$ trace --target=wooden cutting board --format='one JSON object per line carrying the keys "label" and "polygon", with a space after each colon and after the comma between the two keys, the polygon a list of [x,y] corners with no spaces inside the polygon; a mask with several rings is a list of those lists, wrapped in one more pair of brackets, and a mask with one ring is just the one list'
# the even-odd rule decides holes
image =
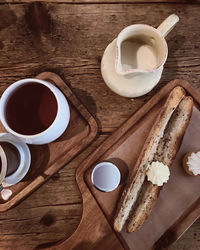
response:
{"label": "wooden cutting board", "polygon": [[[140,229],[133,233],[127,233],[125,228],[118,235],[126,248],[141,250],[145,249],[148,250],[156,247],[167,246],[181,236],[179,235],[189,227],[200,215],[199,205],[200,197],[200,178],[188,176],[184,171],[182,167],[182,161],[184,154],[190,151],[200,150],[200,113],[199,109],[200,95],[194,90],[190,84],[182,80],[176,80],[169,83],[138,111],[132,118],[132,124],[127,131],[122,130],[121,137],[116,141],[111,143],[111,147],[107,150],[94,161],[86,174],[86,180],[89,188],[105,214],[110,224],[112,225],[117,203],[121,194],[128,176],[135,174],[134,166],[150,130],[168,94],[175,86],[180,85],[184,87],[188,95],[192,95],[195,101],[195,105],[190,123],[185,135],[180,149],[175,159],[171,169],[171,174],[169,182],[163,188],[149,218]],[[94,187],[91,182],[91,171],[96,163],[105,160],[115,163],[121,169],[122,175],[122,183],[115,191],[107,193],[101,192]],[[190,216],[190,220],[185,223],[180,219],[186,216],[193,211],[196,204],[196,212]],[[163,234],[169,238],[164,240]],[[178,228],[180,224],[183,229]],[[178,224],[177,219],[179,219],[179,225]],[[174,223],[177,226],[173,227]],[[166,230],[169,232],[165,234]]]}
{"label": "wooden cutting board", "polygon": [[[181,166],[181,161],[184,154],[188,151],[195,150],[199,150],[200,132],[199,126],[200,122],[200,95],[187,81],[177,79],[170,82],[154,96],[140,109],[134,114],[90,155],[77,170],[76,180],[82,194],[83,202],[83,212],[82,219],[76,231],[72,236],[56,246],[52,249],[76,249],[76,246],[81,246],[86,241],[91,243],[98,242],[100,247],[106,249],[121,249],[110,243],[109,236],[105,237],[106,222],[112,227],[113,223],[113,218],[117,204],[127,179],[127,177],[134,174],[134,165],[151,128],[158,113],[170,91],[176,86],[179,85],[185,88],[187,95],[191,95],[195,101],[195,105],[190,124],[184,137],[182,145],[178,153],[171,169],[171,174],[170,181],[166,184],[161,192],[158,200],[149,218],[140,229],[133,233],[129,234],[124,230],[120,233],[115,233],[125,249],[147,249],[162,249],[166,248],[180,237],[184,232],[200,215],[200,178],[188,176],[183,170]],[[91,184],[91,172],[94,166],[98,163],[106,160],[115,163],[118,167],[122,175],[122,181],[118,188],[112,192],[105,193],[98,190]],[[100,207],[102,214],[98,213]],[[107,220],[105,223],[105,216]]]}
{"label": "wooden cutting board", "polygon": [[[35,78],[49,81],[57,87],[63,92],[67,99],[69,103],[70,109],[70,121],[68,126],[66,130],[60,138],[53,142],[48,144],[42,145],[29,145],[31,153],[31,165],[28,173],[22,181],[8,188],[12,190],[12,196],[8,201],[4,201],[0,198],[0,212],[5,211],[14,206],[30,194],[46,181],[55,173],[60,169],[66,164],[82,150],[94,139],[98,131],[97,123],[93,117],[76,97],[71,90],[67,85],[57,74],[50,72],[44,72],[40,74]],[[3,132],[6,130],[0,122],[0,131]]]}

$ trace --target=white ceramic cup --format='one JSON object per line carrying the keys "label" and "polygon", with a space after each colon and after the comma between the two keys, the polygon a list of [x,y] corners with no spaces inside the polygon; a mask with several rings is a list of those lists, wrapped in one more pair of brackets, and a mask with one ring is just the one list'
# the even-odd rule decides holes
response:
{"label": "white ceramic cup", "polygon": [[[70,111],[68,103],[65,97],[61,91],[56,87],[52,84],[46,81],[37,79],[33,79],[29,78],[30,79],[26,79],[20,80],[14,83],[7,88],[2,95],[0,101],[0,118],[2,123],[8,132],[19,138],[24,142],[30,144],[44,144],[49,143],[57,139],[66,129],[68,125],[70,117]],[[8,102],[9,98],[11,98],[13,93],[18,89],[30,83],[38,83],[43,85],[47,87],[54,95],[56,99],[57,103],[57,113],[55,118],[51,125],[45,130],[40,133],[31,135],[27,135],[21,134],[17,132],[9,126],[9,125],[6,118],[6,106]]]}
{"label": "white ceramic cup", "polygon": [[116,166],[113,163],[109,162],[102,162],[98,164],[94,167],[94,168],[91,175],[91,179],[94,186],[98,188],[100,190],[105,192],[109,192],[112,191],[117,188],[120,182],[120,178],[121,178],[120,172]]}

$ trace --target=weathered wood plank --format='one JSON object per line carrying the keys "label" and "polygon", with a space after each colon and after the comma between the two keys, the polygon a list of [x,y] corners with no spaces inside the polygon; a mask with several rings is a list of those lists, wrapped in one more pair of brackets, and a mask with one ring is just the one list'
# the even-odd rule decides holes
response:
{"label": "weathered wood plank", "polygon": [[[119,3],[117,4],[124,3],[122,4],[129,3],[149,3],[181,3],[181,4],[185,3],[189,4],[194,3],[200,3],[200,1],[198,0],[114,0],[116,1],[112,0],[56,0],[57,3],[76,4],[84,4],[82,3],[91,4],[96,3],[100,4],[101,3],[105,4],[110,3]],[[40,2],[45,2],[52,3],[56,1],[54,0],[32,0],[0,0],[0,3],[6,3],[4,2],[11,3],[15,3]]]}

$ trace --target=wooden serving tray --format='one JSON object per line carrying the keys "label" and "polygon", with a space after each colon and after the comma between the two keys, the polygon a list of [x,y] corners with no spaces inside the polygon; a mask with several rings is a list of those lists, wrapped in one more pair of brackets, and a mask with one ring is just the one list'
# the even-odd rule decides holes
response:
{"label": "wooden serving tray", "polygon": [[[40,74],[35,78],[49,81],[59,88],[63,92],[67,99],[69,103],[70,109],[70,121],[68,126],[66,130],[60,138],[53,142],[48,144],[42,145],[29,145],[31,153],[31,165],[28,173],[24,179],[16,185],[9,187],[13,193],[9,201],[4,201],[0,198],[0,212],[5,211],[12,207],[18,203],[23,199],[29,195],[52,176],[89,144],[95,137],[98,131],[97,123],[93,117],[76,97],[71,90],[66,84],[59,76],[54,73],[50,72],[44,72]],[[2,124],[0,122],[0,131],[4,132],[5,130]]]}
{"label": "wooden serving tray", "polygon": [[[161,249],[166,248],[180,237],[183,233],[200,215],[200,180],[199,176],[195,177],[190,176],[185,173],[182,167],[182,160],[185,153],[191,151],[200,150],[200,110],[200,95],[187,81],[177,79],[170,82],[154,96],[139,110],[132,116],[99,147],[81,167],[85,169],[85,180],[91,192],[111,226],[113,225],[113,219],[118,201],[122,192],[128,176],[133,176],[135,172],[134,166],[150,130],[165,100],[169,93],[175,86],[179,85],[185,88],[187,95],[191,95],[194,99],[195,103],[191,120],[185,135],[180,149],[171,168],[171,174],[169,182],[163,188],[151,214],[142,227],[135,232],[128,234],[124,228],[121,233],[116,233],[121,242],[126,249],[146,250],[151,249]],[[98,190],[94,187],[91,181],[91,172],[94,166],[101,161],[110,161],[117,165],[121,172],[122,176],[122,180],[120,185],[115,191],[106,193]]]}

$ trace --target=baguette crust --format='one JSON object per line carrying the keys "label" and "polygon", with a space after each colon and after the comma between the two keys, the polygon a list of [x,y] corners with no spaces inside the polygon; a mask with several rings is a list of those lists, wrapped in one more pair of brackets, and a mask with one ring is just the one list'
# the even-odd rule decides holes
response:
{"label": "baguette crust", "polygon": [[[192,112],[193,102],[192,98],[187,96],[182,100],[170,120],[163,137],[160,141],[157,150],[156,154],[154,156],[154,161],[159,161],[166,165],[171,166],[174,159],[178,151],[184,134],[187,127],[189,123]],[[131,217],[127,227],[127,232],[133,232],[143,224],[150,214],[162,188],[158,186],[153,184],[145,179],[145,183],[141,191],[140,196],[140,201],[137,207]]]}
{"label": "baguette crust", "polygon": [[135,177],[130,179],[123,193],[118,206],[114,221],[114,228],[117,232],[121,231],[125,223],[132,208],[136,201],[141,188],[144,182],[148,163],[152,161],[157,148],[158,144],[160,140],[163,136],[165,128],[174,111],[182,99],[185,95],[185,91],[182,87],[178,86],[173,89],[169,95],[155,122],[151,130],[136,164],[137,173]]}

